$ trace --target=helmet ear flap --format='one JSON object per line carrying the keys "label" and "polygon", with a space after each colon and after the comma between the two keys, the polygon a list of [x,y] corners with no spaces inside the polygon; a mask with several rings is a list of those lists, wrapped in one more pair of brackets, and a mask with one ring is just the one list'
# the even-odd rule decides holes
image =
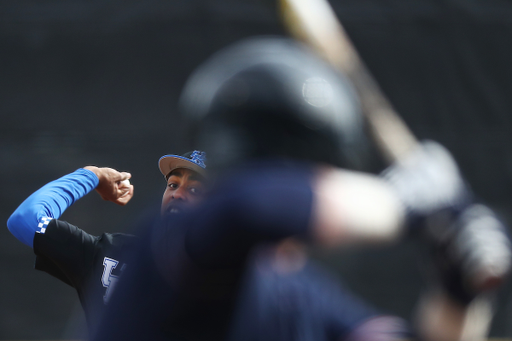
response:
{"label": "helmet ear flap", "polygon": [[197,70],[187,83],[181,99],[182,113],[192,128],[193,148],[205,150],[209,157],[211,168],[225,168],[249,158],[274,157],[299,159],[358,169],[364,168],[365,150],[368,143],[358,100],[350,84],[346,79],[298,43],[288,39],[264,37],[241,42],[218,53]]}

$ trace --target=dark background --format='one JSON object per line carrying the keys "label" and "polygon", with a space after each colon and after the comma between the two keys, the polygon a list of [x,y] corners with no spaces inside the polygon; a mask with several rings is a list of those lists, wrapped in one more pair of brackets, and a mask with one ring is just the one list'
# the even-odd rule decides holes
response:
{"label": "dark background", "polygon": [[[178,96],[187,77],[198,64],[218,49],[241,38],[261,34],[284,34],[273,0],[104,0],[100,1],[56,0],[52,1],[4,0],[0,4],[0,219],[5,222],[14,209],[30,194],[45,183],[85,165],[107,166],[131,172],[136,195],[126,208],[106,203],[93,192],[68,210],[62,217],[91,233],[129,231],[142,210],[158,204],[165,185],[157,167],[158,158],[164,154],[185,152],[178,138],[180,128],[176,121]],[[512,2],[500,0],[331,0],[333,5],[362,56],[388,96],[417,136],[441,141],[453,153],[476,193],[511,222],[512,156],[511,150],[512,68]],[[33,270],[34,253],[10,234],[5,225],[0,231],[0,339],[70,339],[79,337],[83,329],[83,316],[73,289],[43,273]],[[337,257],[318,255],[322,260],[334,266],[354,290],[382,308],[404,317],[409,317],[423,282],[417,270],[418,254],[415,243],[408,241],[396,247],[339,253]],[[490,334],[495,337],[512,337],[512,299],[508,286],[500,293],[497,314]]]}

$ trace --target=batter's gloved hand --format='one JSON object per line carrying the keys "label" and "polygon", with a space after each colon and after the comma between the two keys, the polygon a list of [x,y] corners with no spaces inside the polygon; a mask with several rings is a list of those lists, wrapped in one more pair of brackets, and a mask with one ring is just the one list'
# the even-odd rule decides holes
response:
{"label": "batter's gloved hand", "polygon": [[506,226],[498,219],[492,210],[481,204],[473,204],[464,209],[450,225],[446,226],[442,221],[441,216],[429,221],[424,234],[431,253],[434,273],[444,290],[456,301],[464,305],[468,303],[479,294],[495,289],[505,280],[511,269],[512,252],[510,240]]}
{"label": "batter's gloved hand", "polygon": [[472,198],[469,190],[461,176],[455,161],[449,152],[441,145],[432,141],[427,141],[422,143],[406,158],[397,162],[385,170],[381,175],[395,190],[406,209],[409,225],[417,226],[433,213],[446,210],[452,212],[455,216],[471,202]]}

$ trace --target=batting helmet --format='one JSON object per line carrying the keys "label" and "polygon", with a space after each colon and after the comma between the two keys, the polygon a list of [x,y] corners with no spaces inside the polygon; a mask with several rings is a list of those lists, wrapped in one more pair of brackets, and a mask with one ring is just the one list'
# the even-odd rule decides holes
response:
{"label": "batting helmet", "polygon": [[223,168],[248,158],[269,157],[281,157],[307,160],[332,164],[337,166],[360,169],[367,145],[359,103],[353,89],[347,79],[311,53],[306,47],[290,39],[273,37],[262,37],[242,41],[217,53],[194,73],[186,84],[181,100],[182,114],[191,125],[194,147],[206,151],[213,169]]}

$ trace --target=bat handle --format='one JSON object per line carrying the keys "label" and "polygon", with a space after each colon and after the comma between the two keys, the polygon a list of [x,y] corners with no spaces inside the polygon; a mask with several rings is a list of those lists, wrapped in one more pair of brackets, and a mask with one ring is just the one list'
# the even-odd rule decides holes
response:
{"label": "bat handle", "polygon": [[[377,144],[386,160],[390,163],[398,162],[403,159],[418,146],[418,141],[411,131],[393,107],[391,103],[384,95],[382,90],[358,55],[352,45],[352,49],[347,49],[352,57],[347,59],[348,64],[343,67],[339,66],[338,69],[348,76],[360,98],[363,113],[367,119],[367,123]],[[343,32],[344,35],[349,42],[348,36]]]}

